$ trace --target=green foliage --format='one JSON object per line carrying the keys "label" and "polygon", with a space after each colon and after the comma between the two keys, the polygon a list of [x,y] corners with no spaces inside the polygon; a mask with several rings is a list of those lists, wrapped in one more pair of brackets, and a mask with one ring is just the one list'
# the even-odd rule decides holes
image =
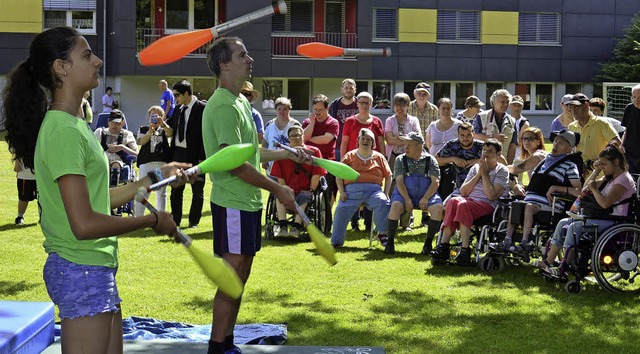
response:
{"label": "green foliage", "polygon": [[[288,239],[267,240],[255,260],[252,273],[244,295],[238,323],[288,323],[289,345],[383,346],[388,353],[603,353],[636,353],[640,327],[636,297],[606,293],[593,283],[587,283],[581,295],[567,295],[560,284],[544,282],[531,267],[510,267],[497,274],[484,273],[474,268],[434,267],[428,257],[419,255],[426,228],[420,228],[411,233],[399,233],[396,255],[386,256],[377,242],[369,249],[368,233],[348,231],[346,246],[338,251],[338,265],[331,267],[316,253],[311,243]],[[197,324],[208,324],[211,320],[211,301],[216,289],[203,277],[182,246],[144,230],[119,237],[120,267],[117,277],[124,317],[141,316]],[[24,227],[13,226],[16,207],[15,177],[5,143],[0,142],[0,193],[5,196],[0,201],[0,300],[49,301],[42,278],[42,267],[46,258],[42,245],[44,239],[37,221],[36,203],[30,203]],[[199,228],[186,230],[199,246],[210,249],[212,224],[208,204]],[[187,187],[184,200],[191,198]],[[211,183],[207,182],[207,200]]]}
{"label": "green foliage", "polygon": [[609,62],[602,64],[601,71],[596,77],[596,81],[607,82],[635,82],[640,81],[640,15],[636,15],[629,26],[626,30],[625,37],[619,40],[613,51],[613,57]]}

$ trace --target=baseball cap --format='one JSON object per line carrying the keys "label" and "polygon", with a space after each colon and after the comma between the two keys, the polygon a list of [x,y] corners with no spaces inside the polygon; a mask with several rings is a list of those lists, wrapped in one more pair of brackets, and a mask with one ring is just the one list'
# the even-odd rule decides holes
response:
{"label": "baseball cap", "polygon": [[570,100],[565,104],[574,105],[581,105],[585,103],[585,102],[589,102],[589,98],[584,94],[582,93],[578,93],[570,97]]}
{"label": "baseball cap", "polygon": [[567,94],[562,97],[561,102],[563,105],[567,104],[571,99],[574,96],[571,94]]}
{"label": "baseball cap", "polygon": [[425,142],[423,136],[416,132],[411,132],[405,135],[400,135],[398,138],[399,140],[407,142],[414,141],[419,143],[423,146]]}
{"label": "baseball cap", "polygon": [[513,104],[519,104],[523,106],[524,106],[524,102],[522,97],[518,95],[514,95],[512,98],[510,103]]}
{"label": "baseball cap", "polygon": [[464,106],[467,107],[484,106],[485,105],[478,97],[471,95],[473,96],[469,96],[465,101],[465,102]]}
{"label": "baseball cap", "polygon": [[119,123],[123,121],[124,116],[122,112],[123,111],[117,110],[119,109],[114,109],[109,113],[109,117],[108,121],[111,122],[115,122]]}
{"label": "baseball cap", "polygon": [[574,147],[579,143],[580,139],[580,135],[579,133],[567,130],[562,130],[560,131],[556,131],[552,132],[550,137],[552,141],[554,140],[556,136],[560,136],[561,137],[569,143],[571,147]]}
{"label": "baseball cap", "polygon": [[425,82],[421,82],[417,84],[415,88],[416,91],[425,91],[428,93],[430,93],[430,85]]}

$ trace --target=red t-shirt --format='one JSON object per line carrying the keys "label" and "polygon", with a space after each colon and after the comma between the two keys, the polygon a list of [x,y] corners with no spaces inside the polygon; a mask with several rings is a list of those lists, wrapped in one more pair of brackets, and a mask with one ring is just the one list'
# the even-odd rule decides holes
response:
{"label": "red t-shirt", "polygon": [[[297,163],[289,159],[275,160],[272,168],[271,175],[275,177],[284,179],[286,185],[293,189],[296,194],[304,190],[310,190],[311,184],[311,176],[316,175],[326,176],[326,171],[322,168],[318,166],[313,166],[306,164],[300,164],[299,168]],[[304,147],[309,150],[313,150],[313,156],[317,157],[321,157],[320,151],[317,147],[306,145]],[[308,172],[306,174],[303,169]]]}
{"label": "red t-shirt", "polygon": [[[323,122],[316,121],[312,134],[312,137],[325,135],[327,133],[333,134],[335,138],[327,144],[317,144],[309,141],[305,142],[306,145],[313,146],[317,147],[320,151],[322,155],[322,158],[333,160],[335,159],[335,154],[336,140],[338,136],[339,132],[339,122],[334,118],[330,116]],[[307,127],[310,123],[310,119],[308,118],[303,121],[302,125],[303,129]]]}
{"label": "red t-shirt", "polygon": [[363,128],[367,128],[371,130],[376,138],[375,140],[376,146],[374,150],[382,153],[381,148],[379,143],[378,145],[378,137],[384,137],[384,130],[382,122],[378,117],[372,115],[372,121],[368,124],[362,124],[357,120],[356,116],[352,116],[347,119],[344,126],[343,131],[343,136],[349,136],[349,140],[347,148],[347,152],[353,150],[357,148],[358,138],[359,131]]}

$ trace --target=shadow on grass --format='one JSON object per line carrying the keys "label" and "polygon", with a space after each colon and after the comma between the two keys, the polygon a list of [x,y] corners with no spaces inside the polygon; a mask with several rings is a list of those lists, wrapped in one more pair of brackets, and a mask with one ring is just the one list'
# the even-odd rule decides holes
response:
{"label": "shadow on grass", "polygon": [[37,226],[38,225],[37,221],[32,223],[25,224],[21,225],[17,225],[13,223],[9,223],[4,225],[0,225],[0,232],[12,230],[19,230],[25,228]]}
{"label": "shadow on grass", "polygon": [[0,281],[0,298],[8,297],[10,296],[14,296],[21,292],[28,291],[40,285],[41,284],[29,283],[22,281],[18,282],[4,281]]}

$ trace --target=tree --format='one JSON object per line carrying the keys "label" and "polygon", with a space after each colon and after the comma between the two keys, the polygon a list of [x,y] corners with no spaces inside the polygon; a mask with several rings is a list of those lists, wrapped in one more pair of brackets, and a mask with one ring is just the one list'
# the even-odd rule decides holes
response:
{"label": "tree", "polygon": [[640,13],[632,19],[630,26],[626,30],[625,37],[621,39],[616,45],[613,51],[613,57],[609,62],[602,64],[600,72],[596,77],[596,81],[603,82],[640,82]]}

